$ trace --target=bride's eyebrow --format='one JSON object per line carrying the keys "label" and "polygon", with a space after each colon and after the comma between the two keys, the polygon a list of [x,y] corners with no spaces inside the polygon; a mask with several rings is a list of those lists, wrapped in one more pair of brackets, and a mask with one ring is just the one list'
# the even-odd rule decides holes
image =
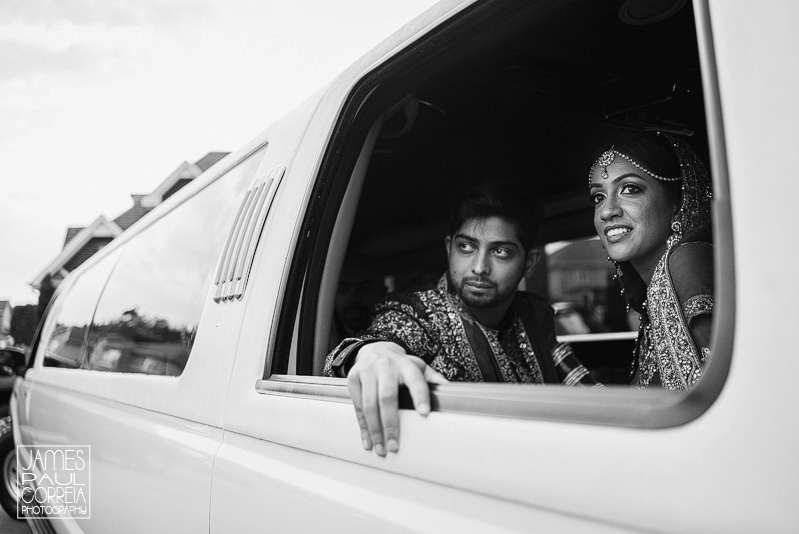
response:
{"label": "bride's eyebrow", "polygon": [[[616,183],[626,178],[631,177],[642,179],[645,179],[641,175],[634,173],[626,173],[628,174],[621,175],[612,179],[611,182],[615,184]],[[589,185],[589,189],[596,188],[600,188],[605,184],[596,182],[591,182]]]}

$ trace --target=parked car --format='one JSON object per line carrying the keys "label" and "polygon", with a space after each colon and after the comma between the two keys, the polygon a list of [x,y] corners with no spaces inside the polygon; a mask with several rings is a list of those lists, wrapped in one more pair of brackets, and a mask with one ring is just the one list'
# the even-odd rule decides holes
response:
{"label": "parked car", "polygon": [[25,356],[25,349],[20,347],[12,346],[6,346],[0,350],[0,417],[5,417],[9,415],[9,401],[13,388],[14,381],[17,375],[23,373],[26,365]]}
{"label": "parked car", "polygon": [[7,513],[16,517],[17,484],[16,467],[16,451],[12,429],[12,424],[9,412],[9,401],[16,377],[24,372],[26,365],[24,348],[12,346],[6,346],[0,350],[0,467],[2,471],[2,484],[0,484],[0,504]]}
{"label": "parked car", "polygon": [[[788,2],[566,0],[521,1],[445,0],[400,29],[303,104],[173,195],[65,279],[44,318],[23,379],[16,381],[10,407],[22,465],[30,465],[42,447],[90,447],[90,517],[53,513],[44,518],[56,532],[464,532],[792,532],[799,523],[799,435],[795,413],[799,367],[793,333],[799,314],[795,263],[799,78],[795,73],[799,4]],[[547,212],[537,245],[591,238],[594,234],[587,184],[588,170],[604,131],[643,126],[686,135],[709,162],[714,186],[713,222],[715,289],[711,359],[691,391],[638,390],[624,384],[597,389],[454,383],[433,386],[433,412],[425,418],[401,409],[402,449],[384,459],[363,450],[345,379],[322,377],[340,271],[347,253],[364,254],[382,266],[389,289],[400,289],[445,271],[444,237],[451,194],[486,177],[511,179],[540,198]],[[589,332],[570,339],[608,376],[628,376],[634,333]],[[526,286],[546,296],[554,284],[544,265]],[[37,477],[28,486],[46,495],[49,486]]]}

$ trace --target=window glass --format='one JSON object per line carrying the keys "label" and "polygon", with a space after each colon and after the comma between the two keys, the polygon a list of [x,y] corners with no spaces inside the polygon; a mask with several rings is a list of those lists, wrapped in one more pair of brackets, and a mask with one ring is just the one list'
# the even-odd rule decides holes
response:
{"label": "window glass", "polygon": [[87,367],[96,370],[174,376],[180,375],[188,359],[221,245],[229,230],[235,208],[262,158],[262,149],[215,182],[144,230],[127,244],[118,266],[110,279],[99,303],[89,337],[89,353]]}
{"label": "window glass", "polygon": [[563,336],[635,331],[638,326],[638,315],[634,312],[628,312],[620,287],[615,278],[615,270],[612,264],[607,258],[607,254],[596,237],[572,241],[561,241],[547,244],[545,248],[549,299],[556,312],[556,335]]}
{"label": "window glass", "polygon": [[75,368],[80,366],[83,361],[87,329],[91,323],[93,313],[103,287],[119,255],[116,252],[104,258],[80,276],[55,305],[56,316],[46,340],[44,365]]}
{"label": "window glass", "polygon": [[634,349],[640,315],[628,307],[615,276],[615,269],[597,237],[583,239],[552,242],[544,247],[545,256],[546,290],[539,293],[546,294],[555,311],[555,328],[558,341],[569,343],[580,361],[590,370],[595,378],[605,384],[630,384]]}

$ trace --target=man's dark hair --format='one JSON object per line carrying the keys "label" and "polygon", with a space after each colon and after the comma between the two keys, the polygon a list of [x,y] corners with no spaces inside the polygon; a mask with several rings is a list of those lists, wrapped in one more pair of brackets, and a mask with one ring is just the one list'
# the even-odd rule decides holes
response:
{"label": "man's dark hair", "polygon": [[454,235],[467,220],[474,218],[484,219],[491,217],[499,217],[516,226],[518,237],[525,251],[529,252],[533,247],[542,216],[542,209],[540,203],[534,198],[508,182],[484,182],[468,192],[457,201],[450,218],[449,235]]}

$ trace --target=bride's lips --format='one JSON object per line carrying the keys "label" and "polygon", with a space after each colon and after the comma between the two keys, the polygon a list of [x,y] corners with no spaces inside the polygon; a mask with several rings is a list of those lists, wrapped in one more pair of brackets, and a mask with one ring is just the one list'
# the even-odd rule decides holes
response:
{"label": "bride's lips", "polygon": [[621,240],[633,230],[629,226],[619,225],[613,225],[605,228],[604,231],[606,238],[609,243],[615,243]]}

